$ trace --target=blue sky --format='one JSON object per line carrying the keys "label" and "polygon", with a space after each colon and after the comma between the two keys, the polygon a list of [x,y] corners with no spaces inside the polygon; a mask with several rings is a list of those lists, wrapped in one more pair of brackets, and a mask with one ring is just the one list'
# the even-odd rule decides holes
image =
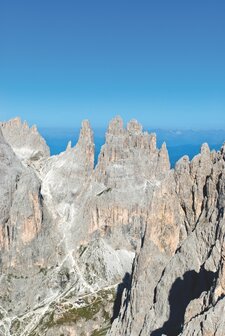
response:
{"label": "blue sky", "polygon": [[18,115],[32,124],[44,127],[78,127],[82,120],[88,118],[94,127],[105,127],[112,117],[119,113],[126,121],[135,117],[146,127],[156,128],[207,129],[225,129],[225,0],[190,0],[186,1],[170,0],[127,1],[123,0],[104,1],[40,0],[0,0],[0,120],[5,120]]}

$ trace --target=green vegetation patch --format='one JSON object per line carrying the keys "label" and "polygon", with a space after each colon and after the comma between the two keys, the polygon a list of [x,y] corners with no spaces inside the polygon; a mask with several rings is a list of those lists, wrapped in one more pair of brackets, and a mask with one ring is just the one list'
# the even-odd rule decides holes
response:
{"label": "green vegetation patch", "polygon": [[[52,310],[43,316],[38,326],[31,332],[29,336],[36,336],[41,334],[44,335],[46,331],[54,327],[59,326],[75,324],[79,321],[82,320],[86,321],[90,320],[97,321],[99,318],[103,320],[99,329],[93,330],[91,336],[102,336],[106,335],[107,331],[110,327],[110,323],[111,315],[105,308],[106,303],[114,302],[115,298],[115,288],[111,288],[106,290],[101,290],[93,295],[82,297],[82,300],[85,305],[78,307],[71,306],[71,304],[62,304],[62,306],[58,306],[53,307],[53,303],[51,306]],[[59,311],[57,314],[56,311]],[[60,309],[62,312],[60,313]]]}

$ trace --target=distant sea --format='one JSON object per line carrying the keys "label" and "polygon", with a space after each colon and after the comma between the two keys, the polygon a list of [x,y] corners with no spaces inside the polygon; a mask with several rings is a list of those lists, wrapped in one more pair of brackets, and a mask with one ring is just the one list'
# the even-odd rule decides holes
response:
{"label": "distant sea", "polygon": [[[225,131],[221,130],[215,131],[199,131],[187,130],[183,131],[175,130],[162,130],[147,130],[150,132],[155,132],[157,136],[157,146],[160,147],[164,141],[166,142],[172,167],[174,167],[176,163],[182,156],[187,155],[191,159],[200,152],[200,150],[202,143],[207,142],[211,149],[219,150],[222,145],[225,141]],[[64,128],[40,128],[39,131],[45,139],[49,147],[50,147],[51,155],[55,155],[65,150],[69,141],[71,141],[73,146],[77,143],[80,129]],[[101,148],[105,141],[105,130],[101,129],[94,129],[95,153],[95,163],[97,163],[97,159],[100,152]]]}

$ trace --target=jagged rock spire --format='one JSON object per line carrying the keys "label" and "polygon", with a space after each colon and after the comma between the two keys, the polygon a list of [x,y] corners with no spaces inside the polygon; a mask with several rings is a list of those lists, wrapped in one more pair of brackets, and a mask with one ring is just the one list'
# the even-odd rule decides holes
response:
{"label": "jagged rock spire", "polygon": [[46,158],[50,156],[50,151],[44,139],[38,132],[36,126],[32,126],[30,129],[26,122],[22,123],[20,118],[18,117],[7,121],[9,122],[4,122],[0,124],[2,128],[3,135],[5,139],[10,145],[13,149],[17,156],[26,163],[30,164],[31,161],[37,161],[43,158]]}
{"label": "jagged rock spire", "polygon": [[72,148],[72,144],[71,141],[68,141],[67,148],[66,146],[66,151],[68,151]]}
{"label": "jagged rock spire", "polygon": [[164,142],[161,147],[160,151],[159,152],[159,163],[158,167],[159,171],[162,171],[160,172],[164,173],[170,169],[170,163],[168,151],[166,145],[166,143]]}
{"label": "jagged rock spire", "polygon": [[201,147],[201,151],[200,149],[201,154],[206,155],[204,154],[209,155],[210,153],[210,149],[208,144],[207,143],[203,143]]}
{"label": "jagged rock spire", "polygon": [[123,133],[123,121],[121,117],[119,116],[117,116],[111,120],[108,127],[107,134],[119,135],[119,134]]}
{"label": "jagged rock spire", "polygon": [[[126,128],[123,127],[123,122],[122,118],[117,116],[110,122],[106,136],[106,144],[102,147],[101,151],[96,169],[96,174],[97,178],[111,184],[120,183],[121,175],[120,170],[124,169],[124,179],[127,174],[132,175],[132,179],[136,180],[144,178],[149,179],[156,175],[161,176],[169,170],[170,166],[168,153],[165,145],[163,145],[161,150],[159,151],[156,146],[156,136],[154,133],[150,134],[142,131],[142,126],[134,119],[129,121]],[[140,169],[137,171],[137,166]]]}
{"label": "jagged rock spire", "polygon": [[[115,336],[136,335],[176,335],[213,334],[224,335],[225,315],[225,265],[224,215],[225,201],[225,145],[221,151],[210,153],[207,143],[203,145],[200,153],[190,162],[187,156],[179,160],[174,169],[169,169],[169,158],[165,143],[159,150],[156,145],[156,136],[142,131],[142,126],[134,119],[124,127],[121,118],[117,117],[109,125],[106,144],[102,148],[98,165],[93,171],[94,151],[93,134],[88,121],[83,121],[79,139],[75,147],[69,143],[66,151],[51,157],[43,157],[43,166],[39,179],[33,166],[24,166],[4,139],[0,129],[0,231],[1,260],[0,295],[1,331],[5,334],[19,335],[23,333],[40,335],[49,334],[59,335],[67,333],[88,334],[104,330],[109,326],[109,321],[103,321],[114,306],[114,290],[119,283],[119,292],[123,293],[120,314],[114,321],[109,335]],[[28,136],[37,132],[35,128],[29,129],[28,125],[16,120],[11,123],[13,131]],[[132,279],[121,280],[125,272],[131,273]],[[134,251],[136,256],[131,270]],[[97,301],[99,309],[94,309]],[[87,311],[88,321],[84,320]]]}
{"label": "jagged rock spire", "polygon": [[142,125],[138,123],[139,122],[135,119],[132,119],[132,120],[128,122],[127,127],[128,132],[130,132],[132,134],[138,134],[142,133]]}
{"label": "jagged rock spire", "polygon": [[75,147],[75,152],[76,150],[78,157],[79,155],[78,160],[83,163],[88,174],[91,173],[94,167],[94,150],[95,148],[93,136],[93,132],[91,128],[90,124],[88,120],[83,120],[82,125],[80,132],[79,139]]}

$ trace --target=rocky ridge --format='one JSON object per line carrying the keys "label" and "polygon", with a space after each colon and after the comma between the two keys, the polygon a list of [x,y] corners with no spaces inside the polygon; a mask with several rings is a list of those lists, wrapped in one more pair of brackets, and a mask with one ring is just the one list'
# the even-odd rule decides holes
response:
{"label": "rocky ridge", "polygon": [[28,164],[31,164],[41,160],[42,158],[45,159],[50,156],[50,152],[48,147],[44,139],[39,134],[36,126],[35,125],[30,128],[26,122],[22,123],[21,118],[16,118],[6,122],[0,123],[0,126],[2,130],[3,135],[5,139],[12,147],[15,153],[20,160]]}
{"label": "rocky ridge", "polygon": [[225,194],[224,183],[225,146],[218,152],[210,152],[208,145],[204,143],[200,153],[190,162],[188,157],[181,158],[177,163],[175,169],[171,169],[166,144],[159,149],[156,145],[156,135],[143,132],[141,125],[135,120],[130,121],[125,128],[121,118],[117,117],[110,122],[106,135],[106,141],[101,150],[96,167],[94,167],[94,148],[93,133],[88,122],[83,122],[78,142],[74,148],[69,143],[65,151],[58,155],[50,156],[48,147],[35,127],[30,128],[17,118],[0,124],[0,198],[0,265],[1,269],[0,288],[0,335],[22,335],[26,336],[43,335],[106,335],[163,335],[225,335],[224,302],[225,280],[224,263],[225,253],[224,210]]}

